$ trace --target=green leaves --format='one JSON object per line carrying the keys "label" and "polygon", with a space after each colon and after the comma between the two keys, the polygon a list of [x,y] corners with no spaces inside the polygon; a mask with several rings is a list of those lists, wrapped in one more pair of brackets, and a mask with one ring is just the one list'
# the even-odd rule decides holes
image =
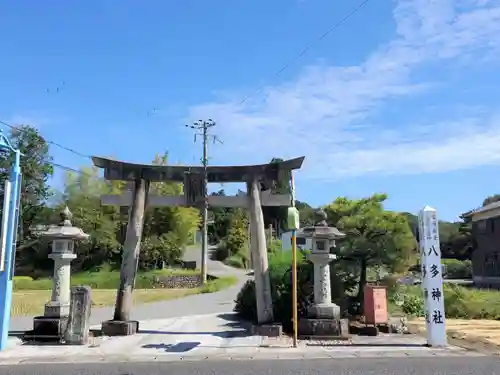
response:
{"label": "green leaves", "polygon": [[344,197],[337,198],[334,202],[324,208],[328,218],[329,224],[335,226],[346,234],[346,239],[342,241],[342,246],[341,254],[347,258],[364,259],[370,264],[386,264],[396,268],[408,262],[413,255],[416,248],[416,243],[405,216],[399,213],[384,210],[383,203],[387,198],[386,194],[376,194],[370,197],[357,200],[351,200]]}
{"label": "green leaves", "polygon": [[354,200],[343,197],[338,198],[324,209],[328,216],[329,225],[335,226],[347,235],[340,243],[338,267],[347,270],[358,269],[358,275],[351,271],[350,278],[358,279],[358,290],[357,301],[361,306],[363,302],[363,290],[367,280],[367,267],[383,266],[391,272],[398,272],[408,267],[416,256],[416,241],[411,230],[406,217],[402,214],[385,210],[382,203],[387,199],[387,194],[375,194],[370,197]]}
{"label": "green leaves", "polygon": [[[12,145],[15,149],[19,149],[23,155],[21,158],[21,165],[23,177],[21,192],[21,206],[20,213],[21,233],[25,236],[29,236],[29,229],[35,222],[42,211],[46,201],[51,195],[50,189],[47,183],[53,173],[52,158],[49,154],[49,148],[47,143],[39,133],[37,129],[31,126],[24,125],[17,129],[13,129],[9,137]],[[14,162],[14,153],[0,153],[0,194],[3,198],[4,181],[9,177],[10,170]],[[20,235],[19,241],[24,241]]]}

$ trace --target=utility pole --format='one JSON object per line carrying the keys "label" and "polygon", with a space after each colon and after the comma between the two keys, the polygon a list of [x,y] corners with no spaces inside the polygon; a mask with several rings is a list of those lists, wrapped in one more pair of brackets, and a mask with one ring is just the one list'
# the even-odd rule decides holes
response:
{"label": "utility pole", "polygon": [[208,130],[216,125],[215,121],[209,119],[207,120],[199,120],[194,122],[193,125],[187,125],[185,126],[195,130],[194,140],[196,143],[197,135],[201,135],[203,138],[203,155],[201,160],[203,167],[203,199],[202,222],[202,242],[201,265],[201,269],[202,285],[206,284],[207,278],[208,241],[208,188],[207,190],[208,182],[208,175],[207,171],[208,163],[208,141],[210,136],[215,144],[215,142],[224,143],[215,135],[209,135]]}

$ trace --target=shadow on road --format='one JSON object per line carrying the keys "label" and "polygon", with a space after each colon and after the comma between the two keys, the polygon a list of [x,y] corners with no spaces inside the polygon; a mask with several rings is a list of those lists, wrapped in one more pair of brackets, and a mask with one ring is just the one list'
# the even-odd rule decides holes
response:
{"label": "shadow on road", "polygon": [[9,331],[8,334],[9,337],[13,337],[22,338],[24,336],[25,332],[26,331],[17,331],[11,330],[13,331]]}
{"label": "shadow on road", "polygon": [[176,353],[184,353],[189,351],[199,346],[201,342],[180,342],[182,343],[172,344],[147,344],[142,346],[142,348],[153,349],[164,349],[165,352]]}

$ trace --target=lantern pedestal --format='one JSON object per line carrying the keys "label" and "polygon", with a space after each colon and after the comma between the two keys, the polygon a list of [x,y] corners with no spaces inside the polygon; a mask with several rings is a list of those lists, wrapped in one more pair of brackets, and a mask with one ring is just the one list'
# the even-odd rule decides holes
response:
{"label": "lantern pedestal", "polygon": [[42,236],[52,240],[52,251],[48,257],[54,261],[54,268],[52,280],[52,289],[51,300],[46,303],[43,316],[35,317],[33,323],[33,330],[25,334],[25,340],[48,341],[59,341],[63,340],[68,324],[68,319],[70,308],[71,261],[75,259],[74,246],[74,241],[87,239],[88,235],[83,232],[80,228],[73,227],[70,220],[72,216],[67,206],[61,214],[61,223],[57,226],[50,227],[48,231],[42,233]]}
{"label": "lantern pedestal", "polygon": [[298,325],[298,331],[301,337],[334,337],[338,339],[343,337],[348,338],[348,325],[340,319],[340,307],[332,302],[330,264],[337,256],[332,252],[335,248],[335,240],[345,236],[336,227],[328,227],[326,223],[326,214],[321,210],[316,214],[318,219],[314,227],[307,227],[303,229],[303,236],[312,238],[312,252],[306,257],[314,264],[314,304],[307,309],[307,316],[299,320]]}

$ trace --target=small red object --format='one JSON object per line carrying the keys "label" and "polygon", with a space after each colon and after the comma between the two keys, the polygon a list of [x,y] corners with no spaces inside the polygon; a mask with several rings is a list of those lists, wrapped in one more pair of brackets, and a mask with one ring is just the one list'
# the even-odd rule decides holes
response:
{"label": "small red object", "polygon": [[372,325],[387,324],[388,322],[387,294],[386,287],[382,286],[372,285],[366,285],[364,289],[364,306],[365,324]]}

